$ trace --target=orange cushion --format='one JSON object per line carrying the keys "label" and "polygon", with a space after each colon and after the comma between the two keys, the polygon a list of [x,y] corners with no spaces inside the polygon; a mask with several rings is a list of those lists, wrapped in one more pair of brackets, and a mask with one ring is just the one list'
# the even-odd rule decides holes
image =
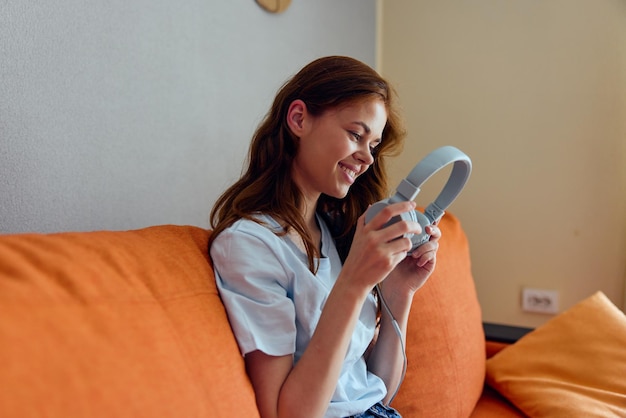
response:
{"label": "orange cushion", "polygon": [[0,357],[2,364],[0,375],[0,417],[44,416],[59,417],[127,417],[258,416],[252,389],[216,289],[207,253],[208,232],[196,227],[158,226],[137,231],[74,233],[43,235],[32,234],[0,236]]}
{"label": "orange cushion", "polygon": [[486,358],[488,359],[492,357],[503,349],[509,346],[510,344],[508,343],[492,341],[486,341],[485,344],[486,354]]}
{"label": "orange cushion", "polygon": [[436,270],[428,281],[415,295],[409,320],[409,326],[406,344],[407,348],[408,368],[405,380],[393,404],[405,417],[452,417],[469,416],[481,394],[484,385],[485,365],[485,340],[481,319],[481,312],[471,272],[469,246],[459,220],[450,214],[446,214],[439,223],[442,233]]}
{"label": "orange cushion", "polygon": [[528,415],[534,417],[626,417],[626,317],[602,292],[598,292],[534,330],[487,361],[487,382]]}
{"label": "orange cushion", "polygon": [[471,413],[470,418],[522,418],[526,416],[514,406],[505,398],[487,385],[485,385],[482,395],[475,408]]}

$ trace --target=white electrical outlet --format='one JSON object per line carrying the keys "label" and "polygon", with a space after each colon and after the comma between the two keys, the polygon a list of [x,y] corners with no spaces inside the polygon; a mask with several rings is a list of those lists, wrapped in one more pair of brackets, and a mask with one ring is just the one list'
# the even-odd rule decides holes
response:
{"label": "white electrical outlet", "polygon": [[558,291],[532,288],[523,288],[522,293],[522,310],[526,312],[542,313],[549,314],[554,314],[558,313],[559,305],[559,295]]}

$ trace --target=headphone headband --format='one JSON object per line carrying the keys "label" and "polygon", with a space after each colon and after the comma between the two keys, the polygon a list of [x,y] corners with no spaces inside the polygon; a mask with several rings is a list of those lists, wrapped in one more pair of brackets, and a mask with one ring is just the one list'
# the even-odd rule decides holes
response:
{"label": "headphone headband", "polygon": [[470,158],[460,150],[452,146],[444,146],[433,151],[417,164],[405,179],[401,181],[396,190],[396,194],[388,200],[391,203],[402,201],[411,201],[415,199],[420,191],[420,187],[433,175],[447,165],[454,163],[452,171],[444,187],[438,196],[426,209],[424,213],[433,222],[440,219],[443,215],[445,210],[456,198],[461,192],[471,173],[472,165]]}

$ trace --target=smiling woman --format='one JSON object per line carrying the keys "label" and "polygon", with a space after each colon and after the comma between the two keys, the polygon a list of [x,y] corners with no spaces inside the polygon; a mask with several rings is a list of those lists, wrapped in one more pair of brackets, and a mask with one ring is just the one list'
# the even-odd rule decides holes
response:
{"label": "smiling woman", "polygon": [[[407,257],[412,242],[405,235],[422,232],[420,224],[407,219],[386,227],[390,219],[415,207],[413,202],[392,203],[365,223],[363,214],[369,205],[389,195],[384,161],[402,145],[405,133],[392,87],[370,67],[350,57],[333,56],[317,59],[304,67],[278,91],[270,110],[252,138],[247,167],[242,177],[219,198],[211,214],[213,231],[209,245],[217,284],[248,371],[262,417],[400,417],[389,405],[403,377],[406,326],[413,296],[433,272],[441,233],[437,226],[424,227],[428,241]],[[381,312],[377,304],[384,299],[385,310]]]}

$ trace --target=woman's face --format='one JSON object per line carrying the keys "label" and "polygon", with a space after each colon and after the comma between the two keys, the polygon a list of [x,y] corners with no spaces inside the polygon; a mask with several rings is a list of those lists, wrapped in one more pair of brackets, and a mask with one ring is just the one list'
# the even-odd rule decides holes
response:
{"label": "woman's face", "polygon": [[295,181],[307,200],[315,202],[321,193],[337,198],[345,197],[350,187],[358,176],[364,173],[374,161],[372,151],[380,144],[387,119],[386,105],[379,99],[366,99],[325,111],[322,115],[314,116],[307,112],[306,105],[302,104],[301,119],[295,133],[300,139],[299,149],[292,170]]}

